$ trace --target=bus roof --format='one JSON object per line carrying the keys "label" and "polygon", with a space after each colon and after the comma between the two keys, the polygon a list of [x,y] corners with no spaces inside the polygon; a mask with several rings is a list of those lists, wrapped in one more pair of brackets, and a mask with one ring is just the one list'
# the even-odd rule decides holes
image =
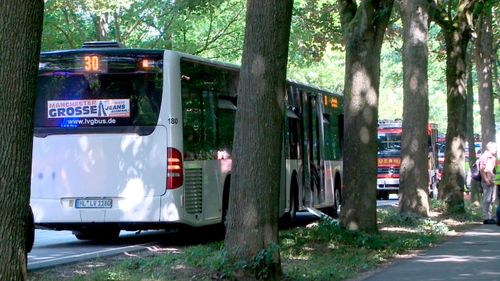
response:
{"label": "bus roof", "polygon": [[[97,52],[107,54],[125,54],[129,53],[136,54],[157,54],[167,52],[174,54],[181,58],[198,63],[209,65],[213,65],[222,68],[234,71],[239,71],[240,67],[239,65],[218,61],[197,56],[176,51],[156,49],[139,49],[115,47],[103,44],[104,47],[92,47],[94,46],[78,49],[47,51],[41,52],[41,57],[56,55],[67,55],[80,54],[92,52]],[[325,94],[338,96],[339,97],[343,97],[342,93],[332,91],[307,84],[298,81],[287,79],[287,83],[303,89],[308,89],[321,92]]]}

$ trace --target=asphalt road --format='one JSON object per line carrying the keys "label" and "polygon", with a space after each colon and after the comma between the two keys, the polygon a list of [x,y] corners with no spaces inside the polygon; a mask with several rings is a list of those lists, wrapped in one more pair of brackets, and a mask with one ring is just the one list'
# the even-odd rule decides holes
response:
{"label": "asphalt road", "polygon": [[[119,238],[115,241],[109,242],[81,241],[76,239],[71,232],[67,231],[36,230],[34,248],[28,255],[28,270],[35,270],[65,264],[128,252],[151,248],[159,244],[163,246],[183,246],[209,242],[224,239],[219,228],[208,227],[199,229],[189,229],[181,231],[173,231],[169,232],[161,231],[147,231],[139,233],[122,231]],[[298,215],[297,226],[304,225],[318,218],[309,212],[300,212]],[[398,200],[379,200],[376,205],[380,208],[397,205]],[[204,235],[196,235],[202,233]]]}
{"label": "asphalt road", "polygon": [[153,232],[141,233],[139,236],[132,232],[122,232],[118,240],[111,242],[105,242],[81,241],[76,239],[71,232],[67,231],[36,230],[35,235],[35,242],[33,250],[28,255],[28,269],[33,270],[95,258],[126,252],[143,249],[154,244],[155,237],[160,235]]}

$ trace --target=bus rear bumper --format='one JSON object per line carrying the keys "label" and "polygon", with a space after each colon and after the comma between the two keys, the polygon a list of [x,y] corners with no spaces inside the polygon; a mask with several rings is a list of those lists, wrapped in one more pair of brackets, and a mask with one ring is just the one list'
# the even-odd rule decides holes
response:
{"label": "bus rear bumper", "polygon": [[377,190],[383,190],[387,191],[392,190],[390,191],[395,191],[399,190],[399,178],[386,178],[388,179],[380,178],[382,179],[377,179]]}
{"label": "bus rear bumper", "polygon": [[107,208],[78,208],[76,205],[76,198],[43,199],[33,198],[30,201],[33,211],[35,224],[58,223],[97,223],[120,222],[158,222],[160,215],[160,197],[150,197],[142,199],[140,204],[133,204],[132,200],[128,200],[124,198],[110,198],[112,201],[111,206]]}

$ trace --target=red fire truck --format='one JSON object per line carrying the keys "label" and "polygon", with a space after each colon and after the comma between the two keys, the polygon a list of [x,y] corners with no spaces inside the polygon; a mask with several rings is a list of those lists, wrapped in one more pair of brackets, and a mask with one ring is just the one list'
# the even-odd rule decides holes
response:
{"label": "red fire truck", "polygon": [[[401,158],[402,120],[396,120],[392,121],[384,120],[380,120],[378,127],[378,156],[377,179],[377,199],[388,199],[392,193],[397,197],[399,189]],[[437,197],[437,176],[436,172],[438,165],[438,159],[437,155],[438,151],[436,143],[438,134],[437,125],[431,123],[428,127],[429,167],[430,174],[429,187],[430,196]]]}

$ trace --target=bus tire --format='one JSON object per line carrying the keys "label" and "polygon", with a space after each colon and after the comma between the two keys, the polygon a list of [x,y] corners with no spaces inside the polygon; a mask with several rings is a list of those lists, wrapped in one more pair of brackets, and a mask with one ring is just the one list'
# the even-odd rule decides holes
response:
{"label": "bus tire", "polygon": [[225,180],[224,185],[223,195],[222,204],[222,210],[221,223],[225,231],[227,224],[227,216],[229,201],[230,181],[230,175],[228,175]]}
{"label": "bus tire", "polygon": [[341,204],[341,188],[340,190],[341,184],[340,177],[337,173],[335,177],[334,188],[334,192],[333,190],[334,196],[334,202],[333,206],[322,208],[323,213],[324,213],[332,218],[337,219],[338,217],[339,212]]}
{"label": "bus tire", "polygon": [[341,209],[342,195],[341,188],[342,184],[341,183],[341,179],[339,174],[336,174],[335,178],[334,189],[334,200],[333,213],[332,217],[337,219],[339,217],[340,207]]}
{"label": "bus tire", "polygon": [[292,180],[290,188],[290,204],[288,213],[286,215],[286,220],[289,225],[295,223],[297,219],[296,215],[299,207],[298,194],[298,188],[297,177],[295,173],[292,177]]}
{"label": "bus tire", "polygon": [[31,207],[29,207],[28,221],[27,222],[25,242],[25,252],[27,253],[31,252],[32,249],[34,244],[35,233],[34,216]]}
{"label": "bus tire", "polygon": [[332,217],[337,219],[339,217],[339,213],[341,206],[341,192],[339,187],[335,187],[334,192],[334,202]]}

